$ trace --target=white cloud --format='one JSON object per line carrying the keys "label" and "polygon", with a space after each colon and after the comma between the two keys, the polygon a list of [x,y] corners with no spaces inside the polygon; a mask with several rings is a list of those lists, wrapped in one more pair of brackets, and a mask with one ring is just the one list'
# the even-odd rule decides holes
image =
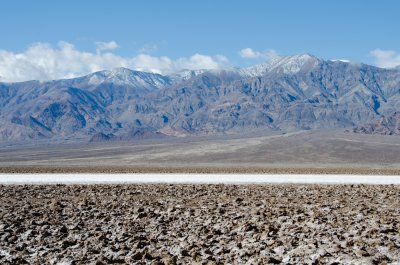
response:
{"label": "white cloud", "polygon": [[267,60],[278,57],[279,56],[277,52],[274,50],[270,49],[266,51],[262,52],[258,51],[255,51],[251,48],[245,48],[239,51],[239,55],[243,58],[252,59],[263,59]]}
{"label": "white cloud", "polygon": [[80,76],[101,70],[119,67],[125,67],[138,70],[167,74],[185,69],[217,69],[225,67],[228,63],[227,58],[220,55],[212,56],[197,54],[187,57],[179,58],[175,60],[165,56],[158,57],[142,54],[132,57],[123,57],[106,50],[114,49],[118,47],[117,43],[113,42],[97,44],[96,53],[80,51],[76,49],[73,44],[65,42],[60,42],[56,47],[43,43],[37,43],[30,46],[23,53],[16,53],[4,50],[0,50],[0,81],[7,82],[13,82],[31,80],[46,80],[68,78]]}
{"label": "white cloud", "polygon": [[132,68],[137,70],[158,73],[162,74],[163,73],[168,73],[170,69],[174,67],[174,62],[169,58],[165,56],[160,57],[156,57],[145,54],[139,54],[139,55],[131,59],[129,64],[133,67]]}
{"label": "white cloud", "polygon": [[96,52],[99,53],[106,50],[113,50],[118,48],[119,46],[115,41],[111,41],[109,42],[96,42]]}
{"label": "white cloud", "polygon": [[190,69],[194,70],[201,69],[220,69],[225,67],[228,63],[228,59],[222,55],[210,56],[198,54],[195,54],[188,58],[184,57],[173,60],[168,57],[164,56],[160,57],[155,57],[150,55],[144,54],[140,54],[130,60],[129,65],[134,69],[165,74],[176,72],[185,69]]}
{"label": "white cloud", "polygon": [[240,56],[243,58],[258,58],[262,56],[262,54],[260,52],[254,51],[250,48],[245,48],[240,51],[239,52]]}
{"label": "white cloud", "polygon": [[176,61],[178,68],[183,69],[217,69],[221,68],[228,63],[228,59],[224,56],[220,55],[214,56],[210,56],[199,54],[196,53],[189,58],[181,58]]}
{"label": "white cloud", "polygon": [[375,59],[375,63],[378,67],[387,68],[393,68],[400,65],[400,53],[394,52],[396,51],[386,50],[376,49],[370,52],[370,53]]}

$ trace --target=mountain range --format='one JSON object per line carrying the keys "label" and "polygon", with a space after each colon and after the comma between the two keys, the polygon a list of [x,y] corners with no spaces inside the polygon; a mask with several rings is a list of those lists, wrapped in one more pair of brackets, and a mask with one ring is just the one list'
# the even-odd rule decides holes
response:
{"label": "mountain range", "polygon": [[263,64],[248,68],[236,68],[220,70],[187,70],[169,75],[163,75],[138,71],[122,68],[97,72],[78,78],[47,81],[31,81],[15,83],[0,83],[0,142],[29,141],[44,139],[59,141],[97,141],[130,140],[154,137],[181,137],[195,135],[239,134],[256,131],[275,130],[289,131],[300,130],[342,128],[362,133],[399,134],[400,86],[400,70],[379,68],[369,65],[349,62],[323,60],[309,54],[302,54],[275,58]]}

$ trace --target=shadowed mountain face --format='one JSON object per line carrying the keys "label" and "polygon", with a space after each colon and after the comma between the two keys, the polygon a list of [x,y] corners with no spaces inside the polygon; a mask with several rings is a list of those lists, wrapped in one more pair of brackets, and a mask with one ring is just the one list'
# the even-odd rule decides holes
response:
{"label": "shadowed mountain face", "polygon": [[79,78],[44,82],[32,81],[17,83],[0,83],[0,141],[4,142],[37,139],[97,141],[119,139],[129,140],[149,137],[199,135],[212,135],[226,133],[241,133],[256,130],[288,130],[334,128],[350,128],[362,126],[366,124],[377,124],[382,117],[388,117],[400,110],[400,70],[392,70],[377,68],[372,66],[335,61],[324,61],[308,54],[277,58],[263,65],[242,69],[199,71],[185,71],[168,76],[129,70],[124,68],[98,72]]}

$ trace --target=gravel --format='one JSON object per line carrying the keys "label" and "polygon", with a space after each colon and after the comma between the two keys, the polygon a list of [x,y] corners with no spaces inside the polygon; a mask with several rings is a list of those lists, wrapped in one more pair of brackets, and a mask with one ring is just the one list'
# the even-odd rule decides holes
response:
{"label": "gravel", "polygon": [[0,185],[0,264],[7,264],[307,264],[400,264],[400,186],[394,185],[299,185],[287,184],[253,185],[193,184],[134,184],[128,185]]}

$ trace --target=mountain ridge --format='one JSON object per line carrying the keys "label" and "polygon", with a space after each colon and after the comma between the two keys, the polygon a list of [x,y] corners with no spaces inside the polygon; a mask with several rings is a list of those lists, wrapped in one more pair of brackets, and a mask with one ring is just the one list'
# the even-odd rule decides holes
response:
{"label": "mountain ridge", "polygon": [[133,132],[141,132],[145,137],[172,136],[208,135],[249,132],[255,130],[295,130],[337,128],[354,128],[369,124],[373,124],[382,117],[391,115],[400,109],[400,69],[385,69],[363,64],[339,61],[326,61],[309,54],[302,54],[275,58],[264,64],[248,68],[235,68],[215,70],[187,70],[169,75],[163,75],[120,68],[101,71],[77,78],[46,81],[30,81],[15,83],[0,83],[0,141],[5,142],[19,141],[31,141],[36,139],[71,140],[76,138],[83,139],[109,139],[135,139],[140,137],[125,137]]}

